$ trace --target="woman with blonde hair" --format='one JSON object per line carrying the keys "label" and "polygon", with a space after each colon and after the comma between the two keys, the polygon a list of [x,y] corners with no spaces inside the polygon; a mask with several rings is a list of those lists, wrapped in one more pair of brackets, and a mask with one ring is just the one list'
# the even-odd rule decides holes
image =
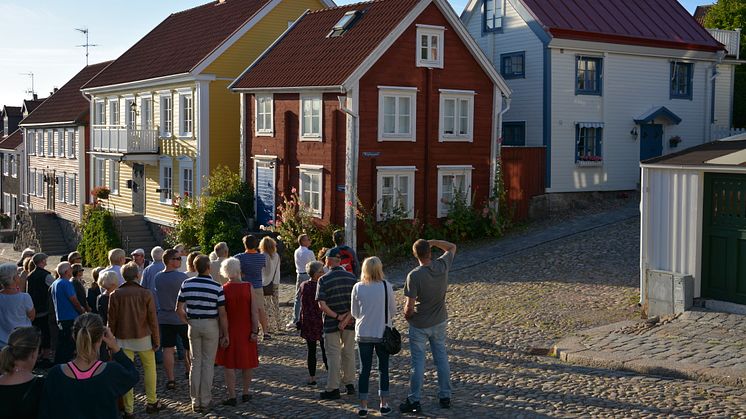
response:
{"label": "woman with blonde hair", "polygon": [[198,274],[196,269],[194,265],[194,261],[197,257],[201,255],[201,253],[197,251],[192,251],[194,252],[189,253],[186,260],[187,264],[187,266],[186,273],[188,278],[192,278],[197,276]]}
{"label": "woman with blonde hair", "polygon": [[268,235],[260,240],[259,251],[267,256],[267,262],[262,271],[264,297],[268,320],[268,328],[270,332],[278,332],[283,326],[279,306],[279,290],[281,271],[280,272],[281,259],[277,251],[277,242]]}
{"label": "woman with blonde hair", "polygon": [[230,257],[221,263],[221,274],[229,280],[223,287],[228,323],[228,346],[218,349],[215,363],[224,367],[225,382],[228,389],[228,398],[221,404],[229,406],[236,406],[237,402],[236,393],[236,370],[242,370],[243,386],[242,402],[248,402],[251,398],[249,391],[253,370],[259,366],[257,343],[258,327],[258,317],[252,309],[252,283],[242,281],[241,264],[237,258]]}
{"label": "woman with blonde hair", "polygon": [[37,360],[41,338],[40,333],[33,327],[24,327],[13,330],[8,339],[8,343],[0,352],[0,407],[0,419],[36,419],[44,383],[44,378],[34,375],[32,371]]}
{"label": "woman with blonde hair", "polygon": [[[120,417],[117,406],[117,400],[134,387],[138,380],[138,372],[134,364],[119,346],[116,339],[108,328],[105,328],[100,317],[92,313],[86,313],[76,318],[73,328],[73,335],[75,339],[77,354],[73,361],[57,365],[49,371],[44,387],[39,415],[40,419],[53,418],[90,418],[113,419]],[[114,362],[102,362],[97,359],[103,341],[114,355]]]}
{"label": "woman with blonde hair", "polygon": [[351,315],[356,319],[355,326],[355,339],[358,344],[361,366],[358,384],[360,403],[359,417],[366,417],[368,413],[368,390],[374,350],[378,358],[379,380],[380,413],[387,416],[392,411],[386,400],[389,392],[389,373],[388,369],[389,357],[382,344],[385,327],[393,325],[393,318],[396,313],[396,302],[391,284],[385,282],[382,263],[379,258],[374,256],[365,259],[362,265],[361,282],[356,283],[352,291],[351,300]]}

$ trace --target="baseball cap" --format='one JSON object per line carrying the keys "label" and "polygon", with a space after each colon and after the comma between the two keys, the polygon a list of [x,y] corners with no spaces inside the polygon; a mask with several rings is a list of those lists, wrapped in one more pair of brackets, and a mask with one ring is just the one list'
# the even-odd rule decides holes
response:
{"label": "baseball cap", "polygon": [[326,255],[327,259],[328,257],[339,258],[337,259],[341,258],[341,251],[338,247],[334,247],[327,252]]}
{"label": "baseball cap", "polygon": [[145,253],[144,250],[142,248],[138,248],[131,252],[132,257],[133,256],[137,254],[138,255],[143,255],[144,257]]}

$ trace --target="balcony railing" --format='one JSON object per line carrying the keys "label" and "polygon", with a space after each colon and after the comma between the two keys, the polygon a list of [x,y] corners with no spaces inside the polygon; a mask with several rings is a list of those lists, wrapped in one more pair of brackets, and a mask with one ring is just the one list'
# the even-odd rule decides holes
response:
{"label": "balcony railing", "polygon": [[159,129],[130,129],[125,127],[103,126],[93,126],[93,147],[94,151],[128,154],[131,153],[159,153]]}
{"label": "balcony railing", "polygon": [[707,29],[714,38],[721,43],[725,45],[726,49],[728,55],[740,60],[740,40],[741,30],[731,30],[711,29]]}

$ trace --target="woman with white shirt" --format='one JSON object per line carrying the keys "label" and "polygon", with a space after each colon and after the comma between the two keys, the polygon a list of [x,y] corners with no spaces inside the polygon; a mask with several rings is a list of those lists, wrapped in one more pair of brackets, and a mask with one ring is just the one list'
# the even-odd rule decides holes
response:
{"label": "woman with white shirt", "polygon": [[358,386],[360,402],[360,409],[358,413],[359,417],[367,417],[368,411],[368,394],[369,382],[374,350],[378,358],[379,378],[380,413],[385,416],[392,412],[386,400],[389,392],[389,374],[388,369],[389,355],[384,349],[382,344],[384,331],[387,325],[385,318],[388,309],[388,325],[391,326],[396,312],[396,302],[391,284],[385,281],[381,260],[377,257],[370,257],[365,259],[362,265],[361,281],[354,285],[351,296],[351,314],[356,319],[355,328],[355,339],[358,344],[361,366]]}
{"label": "woman with white shirt", "polygon": [[279,332],[282,328],[282,320],[280,316],[279,301],[280,269],[281,259],[277,251],[277,245],[275,240],[268,236],[260,240],[259,249],[261,253],[266,255],[267,261],[262,271],[265,304],[268,318],[268,328],[271,333]]}

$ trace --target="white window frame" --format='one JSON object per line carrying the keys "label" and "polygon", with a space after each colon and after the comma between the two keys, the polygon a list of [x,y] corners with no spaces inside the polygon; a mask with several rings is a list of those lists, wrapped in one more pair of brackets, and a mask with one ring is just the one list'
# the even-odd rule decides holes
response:
{"label": "white window frame", "polygon": [[[413,219],[415,212],[415,175],[417,170],[415,166],[377,166],[377,171],[376,190],[377,188],[376,215],[378,222],[387,219],[382,207],[383,195],[383,177],[394,177],[394,188],[398,183],[398,179],[402,177],[407,177],[409,190],[405,209],[407,210],[408,219]],[[402,204],[399,202],[393,202],[394,207]],[[399,200],[395,196],[395,201]]]}
{"label": "white window frame", "polygon": [[[194,196],[194,163],[192,159],[187,157],[181,157],[178,159],[179,167],[179,180],[181,196],[186,197],[188,192],[190,198]],[[189,171],[189,177],[185,172]]]}
{"label": "white window frame", "polygon": [[66,132],[66,154],[68,158],[72,159],[76,159],[77,131],[74,129],[67,129]]}
{"label": "white window frame", "polygon": [[[299,181],[298,194],[300,202],[301,202],[307,205],[310,212],[315,216],[319,218],[323,217],[324,178],[323,173],[323,166],[315,165],[305,165],[303,164],[299,166]],[[316,193],[319,195],[318,202],[319,204],[317,208],[312,207],[310,202],[304,202],[303,197],[305,188],[311,186],[306,184],[303,180],[304,175],[313,176],[319,176],[319,192],[309,190],[309,195]]]}
{"label": "white window frame", "polygon": [[65,136],[66,130],[62,129],[58,129],[60,130],[55,130],[56,138],[55,144],[56,142],[55,156],[59,158],[64,158],[66,155],[65,146],[66,148],[66,141]]}
{"label": "white window frame", "polygon": [[120,166],[118,161],[114,160],[109,160],[109,167],[108,186],[112,194],[119,195],[120,191],[119,187],[120,179]]}
{"label": "white window frame", "polygon": [[56,202],[65,202],[66,198],[65,188],[66,184],[66,173],[60,174],[55,174],[55,185],[56,183],[55,190],[56,194],[55,199]]}
{"label": "white window frame", "polygon": [[120,122],[120,106],[119,108],[120,103],[118,97],[112,97],[108,99],[108,117],[109,117],[108,121],[110,126],[119,126]]}
{"label": "white window frame", "polygon": [[[254,99],[255,117],[255,136],[274,136],[274,102],[273,93],[267,94],[256,94]],[[269,118],[269,126],[266,126],[265,121],[267,115]],[[266,105],[269,102],[269,109],[262,108],[262,105]]]}
{"label": "white window frame", "polygon": [[35,196],[36,194],[36,190],[37,182],[36,178],[37,174],[37,170],[35,169],[29,169],[28,186],[28,195],[31,196]]}
{"label": "white window frame", "polygon": [[[417,87],[401,87],[379,86],[378,119],[378,142],[389,141],[407,141],[416,142],[417,108]],[[385,99],[391,97],[395,98],[395,133],[385,133]],[[400,98],[408,98],[410,102],[410,111],[409,116],[410,120],[409,129],[409,134],[402,134],[400,129],[400,119],[402,115],[399,112]]]}
{"label": "white window frame", "polygon": [[66,195],[66,201],[68,204],[75,205],[77,204],[77,174],[69,174],[66,179],[67,180]]}
{"label": "white window frame", "polygon": [[437,195],[438,211],[438,218],[442,218],[447,216],[449,211],[447,203],[443,202],[444,197],[443,196],[444,191],[443,178],[447,176],[452,176],[463,175],[464,177],[465,192],[466,203],[471,206],[472,182],[472,171],[475,169],[470,165],[438,165],[438,191]]}
{"label": "white window frame", "polygon": [[105,182],[106,164],[106,160],[102,158],[93,158],[93,172],[94,187],[104,186]]}
{"label": "white window frame", "polygon": [[46,141],[47,149],[45,155],[48,157],[54,157],[55,155],[54,145],[55,141],[54,136],[54,130],[49,130],[45,132],[46,136]]}
{"label": "white window frame", "polygon": [[133,104],[136,103],[134,96],[124,96],[125,112],[125,127],[129,130],[136,128],[136,109],[133,109]]}
{"label": "white window frame", "polygon": [[105,116],[106,115],[105,108],[105,101],[102,99],[96,99],[94,102],[94,125],[99,126],[104,126],[106,121]]}
{"label": "white window frame", "polygon": [[[301,94],[300,99],[300,111],[299,109],[300,121],[300,141],[323,141],[323,125],[324,113],[323,106],[324,108],[323,95],[321,94]],[[318,133],[314,132],[309,132],[307,135],[305,131],[306,126],[304,110],[304,103],[307,101],[315,101],[319,100],[319,116],[318,114],[319,129]],[[310,118],[314,118],[312,109]]]}
{"label": "white window frame", "polygon": [[9,176],[10,172],[10,154],[8,153],[2,153],[2,172],[4,176]]}
{"label": "white window frame", "polygon": [[[173,195],[174,191],[173,186],[173,158],[166,156],[160,158],[159,173],[159,188],[161,191],[159,195],[159,203],[171,205],[173,202]],[[164,186],[167,179],[169,183],[167,188]],[[166,169],[168,169],[168,176],[166,176]]]}
{"label": "white window frame", "polygon": [[45,196],[44,179],[44,172],[42,171],[37,171],[36,180],[37,184],[36,185],[36,196],[42,198]]}
{"label": "white window frame", "polygon": [[[440,69],[444,68],[444,41],[445,27],[428,25],[417,25],[416,52],[416,66],[418,67],[439,68]],[[436,49],[440,53],[437,59],[432,59],[432,55],[430,54],[432,46],[432,37],[436,36],[438,44]],[[421,53],[423,48],[428,48],[428,57],[425,59],[422,58]],[[428,42],[427,46],[423,45],[422,40],[422,36],[427,36]]]}
{"label": "white window frame", "polygon": [[20,155],[12,154],[10,154],[11,161],[10,162],[11,177],[14,178],[18,178],[19,166]]}
{"label": "white window frame", "polygon": [[40,156],[44,156],[45,154],[44,145],[45,147],[45,140],[44,135],[45,135],[44,131],[40,130],[39,130],[37,131],[36,132],[36,155]]}
{"label": "white window frame", "polygon": [[[160,117],[160,133],[162,137],[170,138],[173,134],[173,94],[169,91],[164,91],[159,93]],[[167,101],[169,106],[164,106]]]}
{"label": "white window frame", "polygon": [[[440,89],[439,114],[439,142],[454,141],[469,142],[473,142],[474,120],[474,101],[475,91],[466,91],[450,90]],[[447,100],[452,100],[456,102],[454,107],[455,113],[453,116],[454,120],[454,131],[458,132],[462,129],[462,124],[460,111],[462,102],[466,101],[468,108],[466,134],[445,134],[445,105]]]}
{"label": "white window frame", "polygon": [[36,132],[34,131],[27,131],[28,134],[27,139],[28,137],[27,146],[27,155],[31,156],[32,155],[36,155],[36,150],[37,146],[36,139]]}
{"label": "white window frame", "polygon": [[11,195],[8,193],[3,192],[3,204],[4,210],[5,208],[4,214],[10,216],[11,212],[10,210],[11,202]]}
{"label": "white window frame", "polygon": [[[140,97],[140,114],[141,130],[154,130],[154,123],[153,110],[154,106],[153,99],[152,95],[144,95]],[[145,103],[150,103],[146,110]]]}
{"label": "white window frame", "polygon": [[[179,92],[179,137],[193,137],[194,133],[194,96],[190,89],[188,92]],[[190,105],[188,113],[186,104],[188,99],[189,101]],[[187,128],[187,122],[190,126],[188,131]]]}

